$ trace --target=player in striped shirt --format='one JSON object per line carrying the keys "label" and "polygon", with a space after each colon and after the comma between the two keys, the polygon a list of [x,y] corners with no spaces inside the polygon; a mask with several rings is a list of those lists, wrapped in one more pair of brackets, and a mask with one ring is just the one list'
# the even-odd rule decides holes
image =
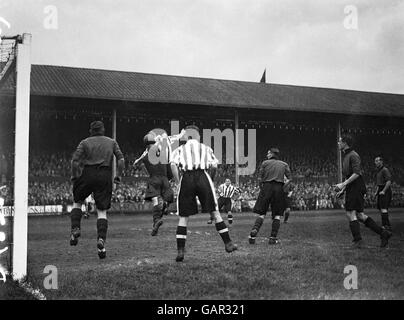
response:
{"label": "player in striped shirt", "polygon": [[[231,185],[231,180],[227,178],[225,181],[225,183],[221,184],[218,188],[219,197],[218,201],[218,205],[219,211],[223,211],[228,214],[228,224],[232,224],[233,220],[232,211],[232,199],[235,193],[240,193],[240,189],[236,186]],[[212,219],[208,221],[208,224],[211,224],[213,222]]]}
{"label": "player in striped shirt", "polygon": [[[179,217],[179,221],[176,234],[178,254],[176,258],[177,262],[183,261],[187,234],[187,227],[189,216],[197,214],[198,210],[196,196],[201,204],[202,212],[208,212],[214,217],[216,228],[222,239],[225,244],[225,250],[230,253],[237,250],[237,246],[232,243],[228,229],[219,212],[213,183],[211,178],[207,171],[212,168],[214,171],[218,164],[218,161],[211,148],[199,142],[200,140],[199,128],[195,126],[187,126],[187,137],[192,136],[193,138],[187,140],[186,144],[179,147],[173,152],[171,160],[171,166],[174,178],[179,184],[179,189],[177,201],[177,205]],[[184,172],[180,181],[178,169]]]}

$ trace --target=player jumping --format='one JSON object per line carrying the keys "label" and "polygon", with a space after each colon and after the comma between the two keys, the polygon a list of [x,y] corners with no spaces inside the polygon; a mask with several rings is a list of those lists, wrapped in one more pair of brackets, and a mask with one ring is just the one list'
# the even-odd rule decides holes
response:
{"label": "player jumping", "polygon": [[[213,183],[211,178],[207,171],[208,169],[217,167],[218,161],[211,148],[199,142],[200,136],[198,127],[194,126],[187,126],[187,135],[195,138],[189,139],[186,144],[179,147],[174,151],[171,160],[171,164],[173,174],[176,181],[180,186],[177,201],[178,212],[180,216],[176,234],[178,254],[175,261],[180,262],[184,260],[185,246],[187,235],[187,227],[189,216],[199,213],[196,199],[198,196],[203,212],[209,213],[214,216],[216,228],[222,239],[225,244],[225,250],[230,253],[237,250],[237,246],[233,244],[230,238],[229,231],[219,212]],[[184,172],[181,178],[179,178],[178,169]]]}
{"label": "player jumping", "polygon": [[173,177],[172,176],[169,160],[171,153],[171,147],[173,143],[177,141],[186,133],[184,129],[179,135],[169,136],[165,133],[161,135],[156,135],[155,132],[151,131],[144,137],[144,142],[146,146],[146,150],[134,163],[135,168],[139,166],[142,162],[144,164],[149,175],[145,201],[151,201],[153,205],[153,226],[151,235],[156,236],[160,227],[163,223],[162,216],[167,213],[168,207],[174,200],[174,194],[171,188],[169,180]]}
{"label": "player jumping", "polygon": [[[120,183],[125,164],[123,155],[118,144],[114,139],[104,136],[105,130],[103,122],[99,121],[93,121],[90,126],[90,137],[81,141],[73,155],[71,164],[72,166],[72,175],[74,204],[71,213],[71,228],[70,245],[76,246],[81,233],[82,204],[89,195],[93,193],[98,216],[97,223],[97,241],[98,255],[100,259],[104,259],[106,255],[105,243],[108,229],[107,212],[111,207],[112,187],[112,171],[113,157],[115,154],[117,161],[117,176],[113,178],[116,184]],[[80,170],[82,164],[84,167],[81,173]]]}

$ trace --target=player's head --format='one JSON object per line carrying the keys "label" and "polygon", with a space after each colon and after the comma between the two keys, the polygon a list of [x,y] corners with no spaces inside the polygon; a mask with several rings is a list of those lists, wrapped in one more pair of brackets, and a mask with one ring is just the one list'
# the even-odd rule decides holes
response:
{"label": "player's head", "polygon": [[228,187],[231,183],[231,181],[228,177],[225,181],[225,183]]}
{"label": "player's head", "polygon": [[200,132],[199,128],[195,125],[189,125],[185,127],[186,132],[185,136],[188,140],[190,138],[192,139],[196,139],[194,140],[200,141]]}
{"label": "player's head", "polygon": [[379,168],[383,167],[384,163],[384,161],[382,157],[382,155],[381,157],[380,155],[376,157],[375,160],[375,164],[377,168]]}
{"label": "player's head", "polygon": [[267,157],[268,159],[275,158],[277,159],[279,156],[280,151],[279,150],[277,147],[272,147],[268,150]]}
{"label": "player's head", "polygon": [[157,138],[158,135],[163,136],[167,136],[167,132],[163,129],[159,128],[155,128],[155,129],[149,131],[149,133],[150,133],[154,134]]}
{"label": "player's head", "polygon": [[91,135],[104,135],[105,131],[104,123],[101,121],[93,121],[90,125],[90,130],[89,130]]}
{"label": "player's head", "polygon": [[353,147],[353,142],[354,144],[353,138],[352,136],[348,134],[345,134],[341,136],[338,141],[338,146],[340,150],[344,150]]}
{"label": "player's head", "polygon": [[155,143],[156,134],[152,131],[149,132],[149,133],[144,136],[143,141],[145,146],[148,147],[149,147]]}

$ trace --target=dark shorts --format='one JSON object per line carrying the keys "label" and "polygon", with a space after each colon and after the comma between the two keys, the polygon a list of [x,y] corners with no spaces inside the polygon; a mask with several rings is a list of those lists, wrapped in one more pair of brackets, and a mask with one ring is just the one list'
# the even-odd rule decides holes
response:
{"label": "dark shorts", "polygon": [[392,192],[390,187],[386,192],[385,195],[379,195],[379,192],[383,190],[384,188],[384,186],[379,186],[378,188],[377,203],[377,207],[379,210],[386,209],[386,211],[389,207],[391,202],[392,196]]}
{"label": "dark shorts", "polygon": [[220,212],[223,208],[223,212],[227,213],[230,212],[232,207],[231,198],[219,197],[218,202],[218,207]]}
{"label": "dark shorts", "polygon": [[148,179],[148,183],[145,198],[145,200],[150,201],[152,198],[160,196],[164,199],[163,200],[170,203],[174,201],[174,194],[171,188],[168,178],[165,176],[153,176]]}
{"label": "dark shorts", "polygon": [[366,193],[366,187],[362,176],[359,176],[359,177],[347,186],[345,192],[345,209],[346,211],[350,211],[363,212],[364,210],[364,197]]}
{"label": "dark shorts", "polygon": [[271,205],[272,217],[279,216],[283,216],[284,212],[286,208],[285,197],[285,193],[283,190],[283,183],[278,182],[274,182],[264,182],[262,187],[261,187],[259,195],[254,207],[253,212],[261,215],[265,215],[269,208],[269,205]]}
{"label": "dark shorts", "polygon": [[198,209],[196,197],[198,197],[202,208],[202,212],[209,213],[216,211],[218,211],[218,205],[216,199],[213,183],[208,173],[204,170],[194,170],[190,171],[185,171],[181,179],[177,203],[178,212],[179,216],[186,217],[197,214],[198,213]]}
{"label": "dark shorts", "polygon": [[89,166],[85,166],[83,170],[82,175],[73,182],[73,195],[75,203],[80,203],[84,202],[87,197],[92,193],[95,201],[96,208],[100,210],[106,210],[110,209],[111,205],[112,187],[112,171],[110,167]]}

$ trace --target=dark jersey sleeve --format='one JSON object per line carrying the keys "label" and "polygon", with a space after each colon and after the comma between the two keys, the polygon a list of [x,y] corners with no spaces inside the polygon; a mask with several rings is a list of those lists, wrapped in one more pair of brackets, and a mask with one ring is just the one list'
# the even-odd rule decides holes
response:
{"label": "dark jersey sleeve", "polygon": [[116,157],[117,160],[121,160],[124,159],[123,153],[122,152],[117,142],[117,141],[114,140],[113,145],[113,152]]}
{"label": "dark jersey sleeve", "polygon": [[265,161],[263,161],[260,166],[259,169],[258,175],[259,179],[259,182],[263,182],[264,181],[264,177],[265,169],[264,171]]}
{"label": "dark jersey sleeve", "polygon": [[351,166],[352,173],[355,173],[359,175],[361,174],[361,162],[360,157],[356,154],[352,154],[350,158]]}
{"label": "dark jersey sleeve", "polygon": [[285,169],[285,175],[287,179],[290,179],[291,175],[291,171],[289,166],[290,165],[286,164]]}
{"label": "dark jersey sleeve", "polygon": [[79,144],[74,153],[73,152],[72,160],[76,162],[78,162],[84,158],[86,153],[85,141],[83,139]]}
{"label": "dark jersey sleeve", "polygon": [[383,170],[382,175],[383,173],[383,177],[385,181],[385,182],[390,181],[391,181],[391,177],[392,179],[390,171],[385,167]]}

